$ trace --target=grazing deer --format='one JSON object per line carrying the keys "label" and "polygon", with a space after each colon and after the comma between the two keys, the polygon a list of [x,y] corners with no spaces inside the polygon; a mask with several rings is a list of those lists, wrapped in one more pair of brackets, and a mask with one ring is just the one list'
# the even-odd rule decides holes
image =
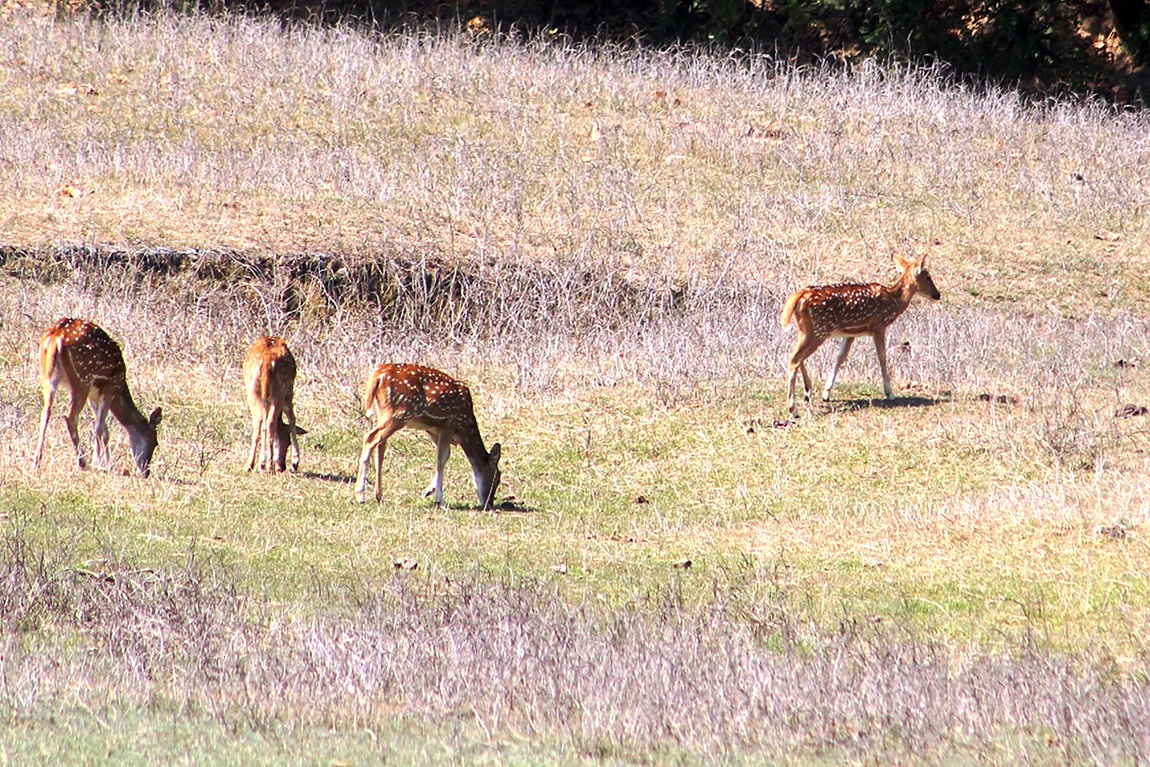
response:
{"label": "grazing deer", "polygon": [[882,374],[884,394],[888,398],[892,397],[886,353],[886,330],[906,309],[915,295],[920,292],[937,301],[940,294],[925,266],[925,256],[910,262],[895,252],[892,259],[902,271],[900,279],[890,287],[877,284],[843,284],[807,287],[791,294],[786,301],[780,319],[783,328],[793,321],[797,329],[797,337],[789,359],[788,405],[792,414],[796,413],[795,396],[796,377],[801,372],[804,382],[805,397],[809,406],[811,395],[811,380],[804,361],[829,337],[841,337],[842,341],[833,369],[822,394],[823,401],[827,401],[840,367],[846,359],[855,337],[867,335],[873,337]]}
{"label": "grazing deer", "polygon": [[[247,354],[243,366],[243,379],[252,421],[252,432],[248,472],[254,469],[258,452],[261,468],[273,473],[286,470],[286,457],[289,440],[292,448],[292,472],[299,471],[300,453],[297,436],[308,433],[296,426],[293,401],[294,385],[297,369],[293,355],[282,338],[263,336],[252,345]],[[287,415],[287,423],[283,423],[283,415]]]}
{"label": "grazing deer", "polygon": [[427,431],[437,448],[436,468],[429,485],[423,492],[424,498],[434,494],[437,505],[443,505],[443,470],[454,444],[462,447],[471,465],[477,496],[483,509],[492,508],[501,476],[498,466],[501,454],[501,444],[494,444],[489,453],[485,447],[474,415],[471,394],[466,384],[432,368],[414,365],[382,364],[369,377],[365,412],[376,417],[376,426],[365,433],[355,493],[359,502],[364,501],[369,463],[372,451],[376,451],[376,500],[380,501],[382,464],[387,439],[395,432],[407,426]]}
{"label": "grazing deer", "polygon": [[86,402],[90,403],[95,417],[94,447],[97,463],[106,466],[109,462],[107,415],[109,411],[126,429],[138,472],[146,478],[149,474],[149,465],[157,445],[156,430],[163,414],[158,406],[146,419],[133,402],[126,379],[126,367],[119,345],[99,327],[82,319],[62,318],[47,330],[39,345],[40,376],[44,402],[34,466],[39,467],[54,397],[62,383],[71,391],[71,406],[64,420],[77,454],[79,468],[86,469],[87,463],[80,448],[77,426],[78,418]]}

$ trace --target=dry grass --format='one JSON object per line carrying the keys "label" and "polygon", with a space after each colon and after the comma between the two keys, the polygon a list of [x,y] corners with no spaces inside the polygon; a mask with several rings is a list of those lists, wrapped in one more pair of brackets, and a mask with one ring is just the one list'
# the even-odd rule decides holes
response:
{"label": "dry grass", "polygon": [[[1124,405],[1150,405],[1146,208],[1150,143],[1145,116],[1086,104],[1027,105],[1015,94],[966,90],[927,70],[797,70],[764,58],[572,48],[561,41],[479,44],[452,35],[369,38],[348,30],[280,29],[263,21],[164,17],[100,24],[16,16],[0,27],[0,197],[0,427],[0,502],[20,540],[67,567],[178,572],[193,550],[221,565],[220,586],[238,601],[196,602],[252,655],[166,656],[156,637],[210,636],[192,620],[148,632],[150,610],[178,604],[189,583],[128,581],[69,581],[56,633],[6,624],[7,658],[9,727],[25,734],[75,705],[130,720],[191,712],[220,724],[223,754],[247,733],[293,733],[310,745],[328,725],[346,745],[360,726],[397,730],[407,762],[456,731],[472,757],[647,759],[755,759],[800,746],[802,756],[1059,761],[1128,759],[1145,745],[1144,726],[1121,712],[1141,710],[1150,591],[1143,563],[1150,520],[1147,416],[1118,416]],[[71,448],[55,423],[41,475],[29,467],[40,405],[31,350],[41,330],[60,315],[93,317],[123,344],[137,402],[166,410],[152,482],[71,470]],[[433,458],[425,439],[399,437],[390,446],[382,505],[350,503],[365,373],[383,359],[432,363],[470,380],[485,437],[505,443],[504,492],[515,496],[519,513],[472,514],[470,480],[459,455],[449,465],[447,510],[417,500]],[[860,342],[830,403],[783,428],[782,361],[791,340],[776,318],[783,294],[802,283],[889,276],[886,251],[896,246],[929,253],[944,302],[913,307],[890,333],[896,402],[882,403],[874,352]],[[282,332],[301,364],[295,399],[305,438],[302,475],[271,480],[245,473],[246,420],[238,363],[253,337]],[[22,691],[73,638],[73,600],[134,605],[114,620],[98,610],[90,628],[133,639],[120,656],[95,641],[108,675],[85,692],[81,653],[27,699]],[[394,560],[410,556],[434,597],[417,605],[388,599]],[[378,668],[350,683],[356,659],[380,664],[389,652],[405,686],[389,698]],[[245,662],[307,670],[285,691],[272,675],[241,678]],[[120,667],[148,661],[188,683],[175,692]],[[500,663],[510,657],[551,658],[543,674]],[[330,694],[331,706],[295,714],[291,701]],[[476,663],[445,670],[443,640]],[[579,642],[579,663],[564,666],[563,642]],[[981,708],[972,699],[1027,679]],[[474,621],[449,622],[474,597]],[[942,699],[931,721],[908,713]],[[778,633],[754,633],[781,609]],[[636,708],[626,691],[667,705]],[[114,455],[127,455],[121,430],[113,428]],[[615,620],[636,642],[601,630]],[[440,716],[423,731],[408,714]],[[58,583],[49,567],[31,591]],[[667,600],[682,622],[660,623]],[[738,650],[726,668],[715,647]],[[439,587],[464,580],[474,595]],[[872,627],[844,638],[838,626]]]}
{"label": "dry grass", "polygon": [[[530,741],[548,761],[630,763],[653,753],[660,759],[742,761],[751,754],[798,764],[814,758],[1136,763],[1150,743],[1147,681],[1115,675],[1112,659],[1096,650],[1082,668],[1025,645],[956,666],[944,649],[910,640],[875,623],[846,621],[832,634],[815,631],[790,588],[776,580],[766,603],[743,592],[770,573],[744,572],[739,586],[717,592],[710,608],[685,613],[675,588],[618,611],[608,620],[557,598],[552,588],[530,582],[452,582],[400,574],[371,596],[357,595],[349,615],[301,621],[257,601],[244,600],[218,582],[219,566],[194,555],[176,572],[126,571],[114,560],[78,568],[45,557],[19,536],[9,536],[0,573],[0,615],[4,615],[6,706],[12,711],[57,711],[57,738],[114,742],[115,725],[90,734],[69,710],[84,707],[98,720],[134,710],[175,711],[207,732],[217,727],[257,732],[274,746],[262,753],[297,759],[318,730],[367,731],[378,745],[359,758],[409,759],[395,734],[417,722],[444,727],[440,748],[457,751],[484,737],[490,754]],[[33,731],[14,753],[59,751]],[[13,640],[27,632],[45,637],[30,649]],[[210,756],[212,750],[196,743],[183,759]],[[162,751],[149,742],[136,750],[145,759]],[[249,757],[242,743],[231,759]]]}
{"label": "dry grass", "polygon": [[1144,116],[1061,102],[1033,109],[1011,93],[978,94],[950,85],[934,71],[865,69],[853,74],[792,68],[764,58],[570,48],[561,41],[481,44],[450,36],[365,37],[347,30],[281,29],[272,22],[191,18],[62,24],[19,17],[0,32],[5,72],[0,117],[6,184],[0,195],[6,237],[21,244],[99,243],[224,248],[266,253],[403,253],[487,262],[585,263],[643,277],[712,280],[726,274],[786,291],[802,283],[887,275],[886,252],[895,246],[934,253],[939,284],[951,304],[1061,311],[1076,317],[1147,307],[1148,240],[1145,227],[1150,141]]}

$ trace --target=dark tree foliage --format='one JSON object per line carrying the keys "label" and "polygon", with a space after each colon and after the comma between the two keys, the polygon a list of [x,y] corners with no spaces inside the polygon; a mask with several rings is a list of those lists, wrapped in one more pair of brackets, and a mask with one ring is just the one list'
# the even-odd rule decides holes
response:
{"label": "dark tree foliage", "polygon": [[207,8],[214,12],[239,9],[324,21],[357,21],[381,29],[416,26],[468,26],[475,34],[547,34],[654,45],[699,44],[771,51],[799,60],[832,57],[848,61],[869,57],[943,61],[955,72],[1040,93],[1069,92],[1099,95],[1121,102],[1144,102],[1150,93],[1150,4],[1142,0],[764,0],[380,0],[94,0],[121,8],[160,4]]}
{"label": "dark tree foliage", "polygon": [[1134,59],[1144,65],[1150,62],[1150,4],[1141,0],[1109,0],[1108,4],[1113,14],[1115,24],[1125,46]]}

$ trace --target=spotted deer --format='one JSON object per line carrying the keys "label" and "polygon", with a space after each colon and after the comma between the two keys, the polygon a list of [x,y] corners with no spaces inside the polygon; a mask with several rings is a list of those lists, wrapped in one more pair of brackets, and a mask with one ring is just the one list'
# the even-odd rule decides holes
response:
{"label": "spotted deer", "polygon": [[434,494],[437,505],[443,505],[443,470],[453,445],[460,445],[471,465],[477,496],[482,508],[492,508],[501,477],[498,465],[502,447],[496,442],[489,452],[485,447],[474,414],[471,394],[466,384],[432,368],[415,365],[381,364],[370,374],[367,388],[366,413],[376,417],[376,425],[365,433],[355,493],[358,501],[364,503],[369,465],[373,450],[376,455],[376,476],[375,499],[380,500],[383,457],[388,437],[406,426],[428,432],[437,449],[436,467],[429,485],[423,492],[424,498]]}
{"label": "spotted deer", "polygon": [[106,417],[110,411],[128,433],[130,447],[138,472],[146,478],[149,474],[149,466],[157,444],[156,430],[163,414],[158,406],[146,419],[133,402],[126,378],[126,366],[119,346],[105,331],[90,321],[63,317],[48,329],[39,343],[39,368],[44,403],[34,464],[39,468],[54,398],[61,385],[66,385],[71,394],[71,405],[65,420],[81,469],[88,467],[79,443],[78,418],[86,403],[90,404],[95,417],[94,448],[97,463],[106,467],[110,462]]}
{"label": "spotted deer", "polygon": [[788,406],[793,416],[796,412],[795,387],[797,375],[802,374],[806,401],[809,406],[811,395],[811,380],[805,362],[828,337],[841,337],[842,341],[830,376],[823,391],[822,399],[826,401],[855,338],[868,335],[873,337],[882,376],[884,394],[888,399],[892,397],[886,351],[886,333],[888,328],[906,309],[916,294],[921,293],[936,301],[941,296],[925,266],[925,256],[910,262],[896,252],[893,256],[894,263],[902,270],[901,278],[891,286],[876,284],[842,284],[807,287],[792,293],[785,302],[780,319],[784,328],[793,322],[797,330],[797,337],[789,358]]}
{"label": "spotted deer", "polygon": [[[252,421],[252,430],[248,472],[255,468],[258,453],[261,468],[273,473],[285,471],[287,450],[289,441],[292,449],[292,472],[299,471],[300,453],[297,436],[308,433],[296,425],[293,401],[294,385],[297,369],[295,361],[283,338],[264,336],[254,342],[247,353],[243,366],[243,380]],[[286,414],[287,424],[282,420]]]}

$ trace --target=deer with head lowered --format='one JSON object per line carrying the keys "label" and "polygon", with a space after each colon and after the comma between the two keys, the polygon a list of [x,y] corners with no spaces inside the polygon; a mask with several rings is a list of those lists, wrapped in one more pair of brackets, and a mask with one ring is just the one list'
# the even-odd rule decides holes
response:
{"label": "deer with head lowered", "polygon": [[381,364],[369,376],[366,403],[367,415],[376,417],[376,425],[365,433],[355,493],[358,501],[364,503],[369,465],[374,450],[376,458],[376,501],[381,499],[382,461],[388,437],[406,426],[428,432],[437,449],[436,468],[429,484],[423,493],[425,498],[434,494],[437,505],[443,505],[443,471],[453,445],[461,446],[471,466],[477,496],[482,509],[492,508],[501,477],[499,469],[501,446],[497,443],[486,449],[475,418],[471,394],[466,384],[432,368],[415,365]]}
{"label": "deer with head lowered", "polygon": [[823,391],[822,398],[827,401],[841,365],[845,362],[855,337],[871,336],[874,340],[883,381],[884,396],[892,398],[886,351],[886,333],[888,328],[908,307],[915,295],[921,293],[936,301],[941,296],[925,266],[925,256],[910,262],[895,252],[892,259],[903,272],[898,281],[889,286],[877,284],[843,284],[807,287],[792,293],[785,302],[780,321],[783,327],[795,323],[797,337],[789,358],[788,406],[793,416],[796,412],[795,397],[796,378],[801,373],[804,383],[805,398],[809,406],[811,395],[811,380],[805,362],[828,337],[840,337],[842,341],[830,376]]}
{"label": "deer with head lowered", "polygon": [[[263,336],[250,347],[243,365],[243,380],[252,421],[252,432],[248,472],[255,468],[258,453],[261,467],[272,473],[285,471],[287,450],[289,441],[292,449],[292,472],[299,470],[300,452],[297,436],[308,433],[296,425],[293,401],[295,380],[297,369],[295,360],[283,338]],[[287,424],[282,420],[286,414]]]}
{"label": "deer with head lowered", "polygon": [[39,343],[39,368],[44,403],[34,464],[39,468],[55,393],[61,385],[66,385],[71,394],[71,404],[65,421],[81,470],[88,465],[79,445],[78,418],[86,403],[90,404],[95,417],[94,450],[97,463],[106,466],[110,461],[106,418],[109,411],[123,425],[128,434],[130,447],[138,472],[146,478],[149,474],[149,466],[157,444],[156,430],[163,414],[158,407],[146,418],[133,402],[126,379],[126,367],[120,347],[107,333],[93,323],[80,319],[62,318],[48,329]]}

